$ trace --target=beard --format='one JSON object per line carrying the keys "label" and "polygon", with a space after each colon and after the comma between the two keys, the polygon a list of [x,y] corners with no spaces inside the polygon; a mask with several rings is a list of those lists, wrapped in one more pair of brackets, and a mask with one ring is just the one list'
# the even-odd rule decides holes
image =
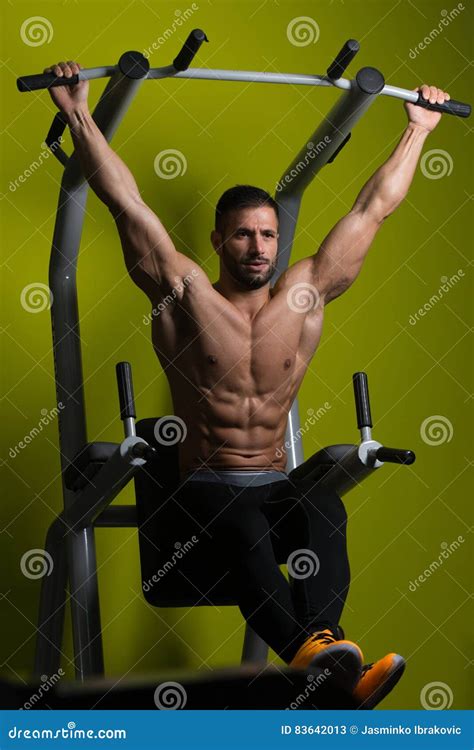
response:
{"label": "beard", "polygon": [[222,259],[225,267],[234,280],[243,286],[248,289],[258,289],[266,285],[273,276],[276,270],[276,263],[270,263],[267,265],[262,265],[261,271],[256,272],[245,266],[242,261],[236,261],[228,251],[224,242],[222,248]]}

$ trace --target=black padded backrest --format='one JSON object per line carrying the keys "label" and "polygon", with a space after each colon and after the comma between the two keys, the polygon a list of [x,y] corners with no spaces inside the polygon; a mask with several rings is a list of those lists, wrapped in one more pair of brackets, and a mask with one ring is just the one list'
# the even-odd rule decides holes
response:
{"label": "black padded backrest", "polygon": [[134,476],[136,499],[142,582],[142,590],[147,601],[156,606],[166,607],[224,605],[236,605],[235,601],[229,594],[226,576],[216,584],[215,572],[216,565],[206,552],[204,544],[200,543],[175,564],[177,557],[177,543],[186,543],[191,533],[188,528],[184,531],[187,515],[183,516],[183,537],[179,537],[180,529],[170,527],[170,512],[174,512],[179,503],[173,498],[179,485],[179,461],[178,444],[165,444],[158,442],[155,433],[155,426],[160,417],[141,419],[136,424],[136,433],[156,449],[156,455]]}

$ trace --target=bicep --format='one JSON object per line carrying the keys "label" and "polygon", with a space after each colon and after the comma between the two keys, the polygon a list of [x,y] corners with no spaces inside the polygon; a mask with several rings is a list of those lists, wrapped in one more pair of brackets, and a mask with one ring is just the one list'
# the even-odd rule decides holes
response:
{"label": "bicep", "polygon": [[369,211],[353,210],[341,218],[324,239],[318,251],[313,257],[314,282],[321,296],[326,304],[337,297],[350,286],[357,276],[370,246],[381,224],[380,220]]}

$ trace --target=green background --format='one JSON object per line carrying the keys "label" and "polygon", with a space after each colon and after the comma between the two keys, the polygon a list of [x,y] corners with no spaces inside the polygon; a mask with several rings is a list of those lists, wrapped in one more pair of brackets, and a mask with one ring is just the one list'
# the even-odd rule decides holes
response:
{"label": "green background", "polygon": [[[407,672],[383,708],[420,708],[420,690],[433,680],[445,683],[453,694],[452,709],[469,707],[470,591],[471,409],[470,275],[472,171],[472,120],[444,116],[423,149],[443,149],[452,161],[452,174],[432,180],[417,169],[408,197],[380,230],[357,282],[327,310],[323,339],[300,390],[300,414],[329,402],[332,407],[303,438],[306,457],[325,444],[357,441],[351,377],[356,369],[368,372],[376,437],[385,444],[413,448],[418,458],[413,467],[386,466],[345,497],[349,518],[349,546],[353,580],[342,622],[348,637],[360,644],[368,662],[394,650],[407,658]],[[57,424],[53,422],[12,460],[8,452],[56,405],[49,313],[29,314],[20,303],[21,290],[30,283],[48,283],[48,261],[62,167],[51,156],[14,192],[8,187],[39,155],[55,109],[47,93],[19,94],[14,83],[19,75],[38,72],[57,60],[76,59],[86,68],[115,63],[126,49],[146,50],[187,6],[166,2],[14,2],[2,5],[2,319],[3,323],[2,414],[2,659],[4,676],[26,679],[31,672],[40,582],[23,577],[19,560],[27,550],[43,547],[46,530],[61,508]],[[272,191],[284,170],[339,95],[332,89],[205,81],[169,80],[144,83],[112,144],[133,172],[145,200],[158,214],[181,251],[196,259],[215,281],[219,266],[209,240],[215,203],[227,186],[248,182]],[[453,6],[436,2],[224,2],[200,0],[198,10],[151,56],[151,66],[169,65],[192,27],[203,28],[211,43],[202,47],[195,66],[322,74],[346,38],[358,38],[362,49],[350,69],[351,76],[364,64],[379,67],[388,83],[410,89],[424,82],[439,86],[461,101],[472,101],[472,6],[467,8],[413,60],[408,54]],[[169,389],[142,320],[149,302],[127,277],[115,226],[105,206],[90,192],[79,263],[78,279],[89,440],[121,441],[114,368],[116,361],[129,360],[133,366],[137,411],[140,417],[173,413]],[[173,667],[205,670],[239,662],[245,626],[238,608],[154,610],[142,599],[136,531],[105,529],[96,531],[106,671],[111,676],[146,674]],[[337,220],[349,210],[362,185],[395,148],[407,121],[402,102],[384,97],[375,103],[354,130],[350,144],[314,181],[305,194],[292,261],[312,254]],[[188,171],[173,180],[161,180],[153,170],[155,155],[170,147],[184,153]],[[39,15],[48,19],[55,33],[50,41],[35,47],[23,43],[19,30],[25,19]],[[316,43],[297,47],[287,37],[287,25],[297,16],[312,16],[321,30]],[[415,593],[408,586],[459,534],[466,540]],[[421,437],[423,420],[438,415],[447,421],[450,438],[431,446]],[[466,275],[414,325],[408,321],[458,268]],[[66,619],[63,668],[72,676],[70,620]],[[90,107],[96,103],[105,82],[90,84]],[[117,501],[130,504],[135,499],[130,485]]]}

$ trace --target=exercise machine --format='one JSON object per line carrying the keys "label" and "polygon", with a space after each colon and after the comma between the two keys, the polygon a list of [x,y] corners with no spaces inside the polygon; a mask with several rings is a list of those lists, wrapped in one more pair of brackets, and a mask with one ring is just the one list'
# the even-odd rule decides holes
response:
{"label": "exercise machine", "polygon": [[[59,196],[49,269],[49,284],[54,300],[51,311],[57,402],[63,404],[58,416],[64,508],[47,531],[45,548],[54,561],[52,573],[42,579],[35,666],[35,675],[52,675],[59,668],[67,587],[71,606],[76,679],[83,680],[104,674],[104,668],[94,533],[96,527],[134,527],[138,528],[143,581],[163,563],[151,539],[166,539],[166,530],[160,527],[159,508],[178,487],[178,446],[158,444],[154,429],[159,417],[143,419],[135,424],[131,367],[123,362],[116,366],[125,436],[121,443],[88,442],[83,379],[76,273],[88,188],[76,154],[67,155],[59,144],[66,125],[60,112],[54,118],[45,143],[64,168]],[[110,78],[91,116],[109,142],[145,80],[176,78],[314,86],[340,89],[340,97],[283,174],[275,194],[280,210],[280,235],[276,279],[288,266],[303,192],[323,166],[333,161],[348,141],[357,122],[380,95],[396,98],[433,110],[463,117],[470,116],[471,106],[452,100],[440,105],[427,103],[418,93],[385,84],[382,73],[374,67],[362,67],[351,80],[341,77],[360,48],[355,39],[346,42],[324,75],[310,75],[188,68],[206,37],[202,30],[194,29],[171,65],[152,69],[144,55],[136,51],[124,52],[117,65],[85,69],[72,78],[56,77],[51,73],[23,76],[17,80],[18,90],[27,92],[101,78]],[[288,475],[295,478],[306,478],[344,494],[387,461],[408,465],[416,459],[411,451],[387,448],[373,439],[366,374],[356,372],[354,380],[360,443],[329,446],[305,461],[303,456],[297,398],[289,411],[286,438]],[[189,581],[169,574],[147,599],[156,606],[235,605],[223,580],[212,588],[194,567]],[[260,665],[266,662],[268,647],[247,624],[242,659],[245,664]],[[112,506],[111,502],[133,477],[136,490],[137,506]]]}

